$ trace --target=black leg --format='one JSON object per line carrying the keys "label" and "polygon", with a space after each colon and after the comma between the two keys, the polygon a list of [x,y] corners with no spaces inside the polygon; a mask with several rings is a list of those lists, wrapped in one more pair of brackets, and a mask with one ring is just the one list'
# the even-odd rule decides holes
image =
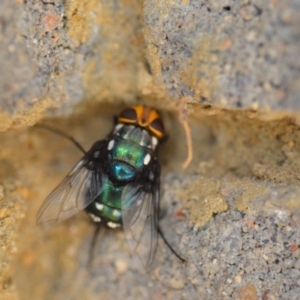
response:
{"label": "black leg", "polygon": [[40,124],[36,124],[35,127],[45,129],[52,132],[62,136],[68,139],[69,140],[79,149],[85,154],[86,154],[86,152],[83,148],[78,141],[77,141],[70,135],[69,135],[66,133],[46,124],[38,123]]}
{"label": "black leg", "polygon": [[95,246],[99,236],[100,229],[102,230],[101,235],[102,236],[105,230],[104,226],[102,226],[101,222],[95,224],[95,228],[91,243],[89,250],[88,260],[87,265],[87,269],[91,269],[94,257],[94,252]]}
{"label": "black leg", "polygon": [[187,261],[181,257],[173,248],[167,240],[164,235],[159,225],[159,223],[157,229],[159,234],[162,238],[165,243],[174,255],[180,260],[181,260],[182,263],[184,263]]}

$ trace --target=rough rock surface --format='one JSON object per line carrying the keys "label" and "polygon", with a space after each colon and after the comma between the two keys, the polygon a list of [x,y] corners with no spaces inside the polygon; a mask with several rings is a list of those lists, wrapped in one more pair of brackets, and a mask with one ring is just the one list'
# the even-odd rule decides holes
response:
{"label": "rough rock surface", "polygon": [[[273,1],[242,0],[173,1],[135,0],[105,1],[93,0],[15,1],[3,0],[0,4],[0,117],[0,142],[0,299],[197,299],[298,299],[300,290],[300,178],[299,77],[300,6],[297,0]],[[188,261],[183,265],[160,239],[154,263],[147,272],[137,271],[122,230],[102,232],[98,238],[91,267],[87,268],[94,229],[85,214],[80,214],[50,229],[40,230],[35,224],[36,213],[43,200],[83,155],[68,141],[61,137],[34,127],[26,127],[42,120],[76,137],[86,149],[111,130],[113,116],[125,106],[144,102],[161,109],[169,138],[160,150],[162,195],[160,221],[163,232],[177,252]],[[186,171],[181,168],[186,154],[186,137],[180,123],[187,120],[193,139],[193,162]]]}
{"label": "rough rock surface", "polygon": [[150,0],[145,2],[145,36],[150,64],[155,75],[163,81],[168,93],[177,98],[182,95],[191,97],[193,102],[216,105],[227,108],[246,108],[276,110],[292,110],[300,108],[298,97],[300,91],[298,50],[300,46],[299,32],[300,24],[299,16],[300,10],[300,5],[297,0],[279,1],[258,1],[252,0],[236,1],[232,0],[222,1],[217,0],[205,1],[192,0],[188,1],[170,1]]}

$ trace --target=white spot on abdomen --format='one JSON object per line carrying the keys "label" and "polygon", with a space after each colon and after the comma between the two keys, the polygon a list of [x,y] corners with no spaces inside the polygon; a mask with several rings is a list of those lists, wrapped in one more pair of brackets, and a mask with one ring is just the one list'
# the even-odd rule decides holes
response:
{"label": "white spot on abdomen", "polygon": [[107,224],[108,227],[113,228],[113,229],[121,226],[120,224],[109,221]]}
{"label": "white spot on abdomen", "polygon": [[121,215],[120,211],[118,210],[113,210],[113,213],[112,213],[114,217],[120,217]]}
{"label": "white spot on abdomen", "polygon": [[101,222],[101,218],[92,214],[89,214],[91,218],[93,221],[98,223]]}
{"label": "white spot on abdomen", "polygon": [[96,201],[95,205],[96,209],[100,211],[102,211],[104,207],[104,205],[100,203],[97,203]]}

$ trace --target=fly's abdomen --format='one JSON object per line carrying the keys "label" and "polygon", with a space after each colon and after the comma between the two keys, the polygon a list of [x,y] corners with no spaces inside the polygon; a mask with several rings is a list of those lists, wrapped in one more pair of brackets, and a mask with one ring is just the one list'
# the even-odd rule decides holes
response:
{"label": "fly's abdomen", "polygon": [[115,187],[110,181],[104,185],[103,192],[96,198],[94,202],[89,205],[86,209],[91,216],[94,221],[99,222],[103,219],[104,221],[120,224],[122,223],[121,204],[122,187]]}
{"label": "fly's abdomen", "polygon": [[122,221],[121,215],[121,211],[122,210],[111,207],[110,207],[102,203],[96,202],[95,203],[95,208],[97,211],[99,215],[99,217],[105,219],[105,220],[120,224]]}

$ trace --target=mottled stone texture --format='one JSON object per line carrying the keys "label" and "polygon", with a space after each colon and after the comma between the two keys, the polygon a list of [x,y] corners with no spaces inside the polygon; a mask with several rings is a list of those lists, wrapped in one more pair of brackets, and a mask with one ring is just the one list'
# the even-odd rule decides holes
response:
{"label": "mottled stone texture", "polygon": [[[138,299],[271,300],[277,299],[298,300],[300,291],[300,133],[299,94],[300,4],[298,0],[271,1],[195,0],[26,0],[1,0],[0,6],[0,132],[0,165],[0,300]],[[114,116],[124,106],[144,102],[161,110],[169,138],[162,146],[159,159],[162,163],[160,224],[165,235],[176,251],[188,261],[183,265],[160,239],[155,260],[147,272],[141,273],[136,269],[122,230],[104,232],[98,236],[91,266],[87,267],[94,228],[82,213],[48,230],[39,230],[35,224],[36,213],[43,200],[83,155],[70,142],[61,137],[37,128],[25,128],[41,120],[74,136],[87,149],[111,130]],[[193,162],[185,172],[181,167],[186,156],[186,137],[178,119],[187,121],[193,140]]]}
{"label": "mottled stone texture", "polygon": [[148,58],[153,72],[158,79],[162,80],[167,90],[173,97],[190,96],[191,102],[209,104],[226,108],[246,108],[276,110],[299,110],[300,106],[299,96],[300,88],[299,74],[300,22],[300,4],[297,0],[275,1],[258,1],[252,0],[236,1],[230,0],[200,1],[196,0],[186,1],[170,1],[150,0],[145,2],[145,36]]}
{"label": "mottled stone texture", "polygon": [[[87,98],[99,100],[121,100],[131,103],[136,97],[153,100],[159,98],[174,100],[186,95],[190,102],[208,104],[225,108],[240,108],[261,109],[269,111],[294,111],[299,109],[298,95],[300,91],[298,50],[300,46],[300,5],[297,0],[274,1],[229,1],[200,1],[196,0],[182,1],[149,0],[144,2],[138,1],[104,1],[90,0],[78,1],[64,0],[46,1],[32,0],[24,2],[3,0],[0,5],[1,20],[0,25],[1,44],[0,55],[1,73],[0,78],[1,102],[1,129],[34,123],[47,108],[59,108],[58,114],[70,113],[75,105]],[[148,67],[153,71],[151,77]]]}
{"label": "mottled stone texture", "polygon": [[0,67],[2,71],[0,77],[0,89],[2,96],[0,100],[0,111],[1,115],[0,130],[35,123],[43,114],[47,110],[53,114],[68,115],[78,103],[88,98],[99,101],[110,101],[115,100],[132,101],[138,95],[137,88],[147,73],[144,55],[143,40],[140,27],[142,8],[140,1],[122,1],[125,2],[89,0],[80,1],[66,0],[42,1],[38,0],[18,1],[3,0],[0,4],[1,21],[0,26],[1,41],[0,56]]}
{"label": "mottled stone texture", "polygon": [[[15,1],[3,0],[0,5],[1,23],[1,41],[0,62],[1,66],[0,87],[2,96],[0,103],[1,114],[3,115],[1,125],[2,129],[26,123],[33,123],[38,116],[32,112],[32,120],[25,120],[26,113],[34,111],[33,107],[40,106],[41,110],[49,106],[59,105],[63,109],[65,102],[77,103],[83,99],[82,80],[82,71],[84,64],[84,55],[91,51],[92,42],[87,40],[84,46],[74,43],[69,35],[66,22],[67,8],[62,1],[54,1],[49,4],[45,1],[28,1],[24,3]],[[50,97],[53,101],[47,105],[46,97]]]}

